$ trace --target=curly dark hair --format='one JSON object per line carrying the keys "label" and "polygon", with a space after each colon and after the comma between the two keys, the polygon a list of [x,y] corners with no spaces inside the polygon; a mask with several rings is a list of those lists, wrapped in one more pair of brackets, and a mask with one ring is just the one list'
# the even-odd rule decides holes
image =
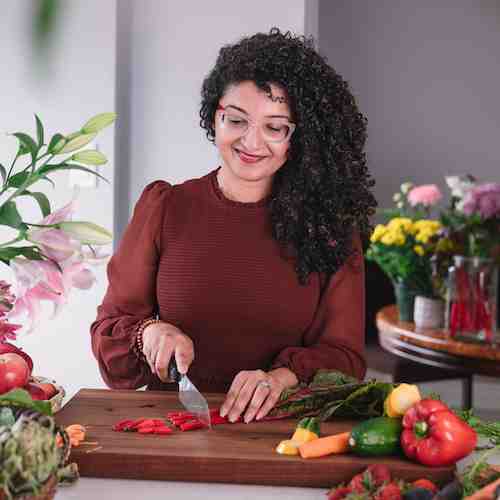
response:
{"label": "curly dark hair", "polygon": [[366,120],[359,110],[347,84],[314,48],[313,40],[274,28],[267,34],[261,33],[242,39],[237,44],[225,46],[220,50],[215,66],[204,80],[201,93],[200,123],[211,143],[215,138],[214,122],[217,105],[229,85],[252,80],[258,88],[270,94],[270,84],[278,85],[285,90],[292,115],[297,126],[291,141],[288,160],[275,174],[270,203],[273,237],[293,254],[299,282],[305,284],[310,273],[324,273],[328,276],[336,272],[354,251],[353,238],[358,232],[364,245],[372,229],[369,219],[374,212],[376,201],[371,192],[374,183],[367,169],[364,148],[366,137]]}

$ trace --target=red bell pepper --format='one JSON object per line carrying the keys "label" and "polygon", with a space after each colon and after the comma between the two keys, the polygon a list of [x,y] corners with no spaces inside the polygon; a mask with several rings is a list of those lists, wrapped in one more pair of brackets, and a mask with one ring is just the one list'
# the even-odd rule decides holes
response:
{"label": "red bell pepper", "polygon": [[404,452],[407,457],[428,466],[444,466],[451,465],[471,453],[475,448],[477,441],[476,432],[467,424],[458,417],[441,401],[429,399],[424,399],[409,408],[403,418],[403,430],[401,436],[401,444]]}

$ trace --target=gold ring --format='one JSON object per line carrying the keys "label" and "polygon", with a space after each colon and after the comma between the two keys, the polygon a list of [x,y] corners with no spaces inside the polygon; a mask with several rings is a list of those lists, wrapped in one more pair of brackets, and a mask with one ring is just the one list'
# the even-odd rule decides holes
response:
{"label": "gold ring", "polygon": [[258,383],[258,386],[262,386],[268,389],[272,388],[271,387],[271,385],[268,381],[264,380],[263,380]]}

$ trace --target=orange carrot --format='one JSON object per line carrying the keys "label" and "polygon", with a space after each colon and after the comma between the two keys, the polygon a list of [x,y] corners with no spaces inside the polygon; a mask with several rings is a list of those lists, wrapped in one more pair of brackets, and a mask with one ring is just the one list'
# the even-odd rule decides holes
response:
{"label": "orange carrot", "polygon": [[342,433],[323,437],[304,443],[299,446],[299,452],[302,458],[311,458],[320,457],[332,454],[339,454],[347,452],[349,447],[348,444],[350,432],[344,432]]}

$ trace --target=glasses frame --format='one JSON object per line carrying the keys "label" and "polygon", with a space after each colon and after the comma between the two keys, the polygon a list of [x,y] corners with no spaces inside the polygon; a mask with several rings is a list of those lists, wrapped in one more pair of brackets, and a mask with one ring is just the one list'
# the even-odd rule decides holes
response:
{"label": "glasses frame", "polygon": [[[286,137],[282,140],[269,140],[263,133],[262,136],[266,143],[281,144],[289,141],[291,137],[296,129],[296,124],[288,120],[287,121],[290,128],[289,132]],[[256,123],[251,121],[252,120],[247,119],[249,124],[248,128],[245,131],[240,137],[244,137],[248,132],[250,130],[250,126],[256,126]],[[218,104],[216,111],[227,112],[226,107],[222,106],[223,105]],[[221,118],[221,123],[224,124],[224,123]]]}

